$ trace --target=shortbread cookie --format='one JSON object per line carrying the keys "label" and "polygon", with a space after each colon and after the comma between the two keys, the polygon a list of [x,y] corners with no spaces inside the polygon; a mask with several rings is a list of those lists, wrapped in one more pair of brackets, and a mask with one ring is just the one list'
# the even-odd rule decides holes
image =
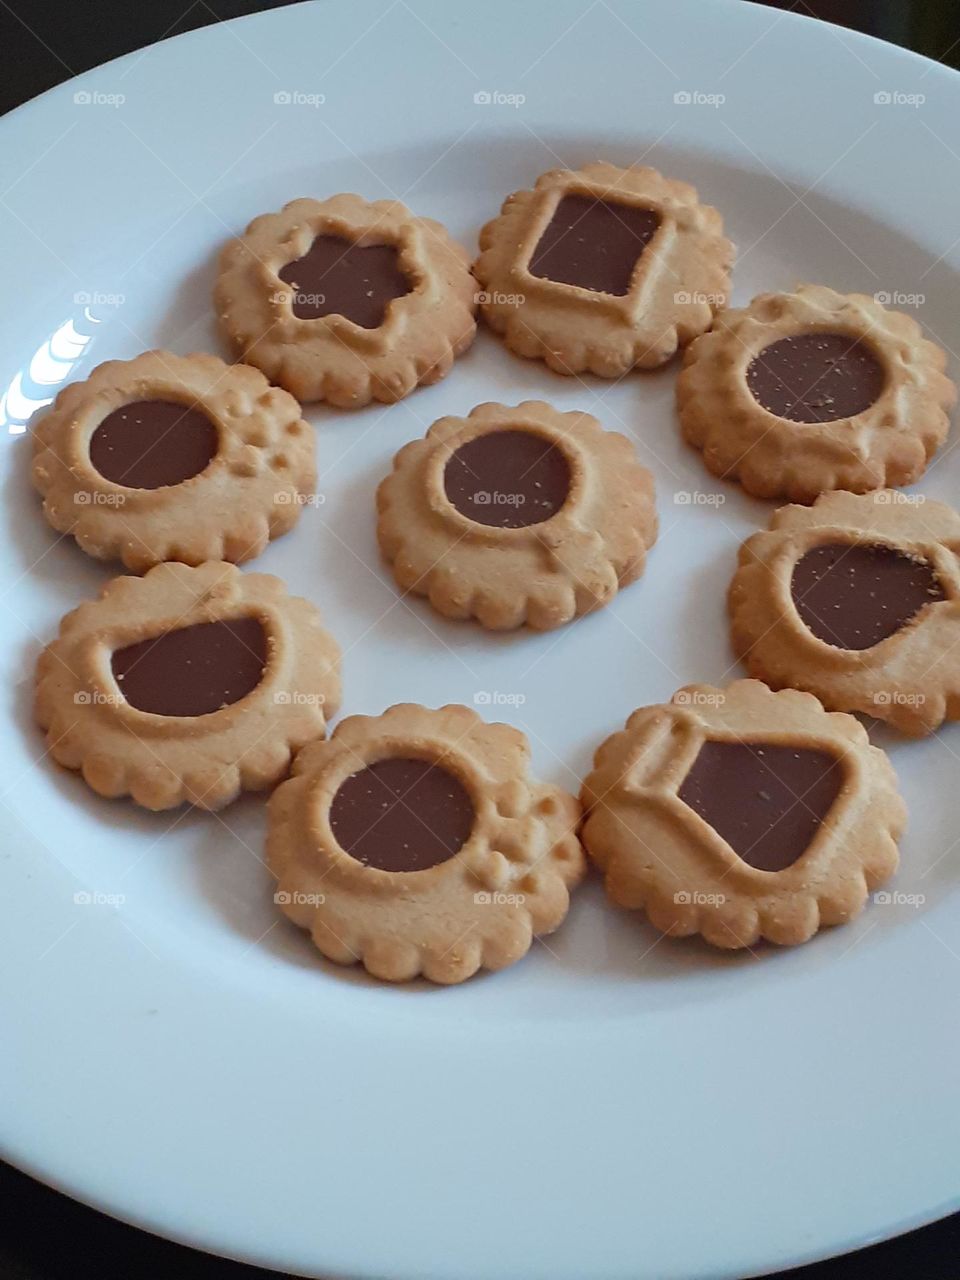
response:
{"label": "shortbread cookie", "polygon": [[362,407],[372,400],[394,403],[421,385],[439,381],[475,337],[476,283],[469,270],[469,256],[436,221],[415,216],[397,201],[367,202],[357,195],[340,194],[323,201],[298,198],[279,211],[256,218],[242,235],[223,249],[213,298],[222,326],[243,359],[256,366],[302,401],[325,401],[342,408]]}
{"label": "shortbread cookie", "polygon": [[645,167],[622,168],[598,162],[578,171],[556,170],[541,175],[532,191],[516,192],[507,198],[499,216],[483,228],[474,272],[483,287],[481,306],[488,323],[517,355],[541,359],[562,375],[588,371],[606,377],[618,377],[634,367],[649,368],[665,364],[679,347],[705,331],[727,300],[734,247],[722,234],[722,216],[713,208],[700,203],[695,188]]}
{"label": "shortbread cookie", "polygon": [[930,733],[946,719],[960,718],[960,514],[943,504],[888,489],[865,495],[836,492],[823,495],[812,507],[788,506],[775,513],[769,531],[755,534],[743,544],[729,596],[733,644],[751,672],[774,688],[790,686],[812,692],[830,709],[863,712],[886,721],[912,736]]}
{"label": "shortbread cookie", "polygon": [[711,332],[697,339],[687,350],[676,390],[681,428],[687,441],[702,451],[706,465],[717,476],[739,480],[746,491],[762,498],[783,496],[798,502],[811,502],[822,492],[840,488],[859,493],[916,481],[947,434],[956,389],[945,373],[945,352],[923,337],[920,326],[909,316],[888,310],[868,295],[843,295],[823,286],[800,285],[795,293],[760,295],[747,308],[724,312]]}
{"label": "shortbread cookie", "polygon": [[328,742],[313,743],[297,756],[291,777],[270,799],[267,859],[279,882],[275,900],[295,923],[308,930],[321,953],[341,965],[361,961],[372,975],[395,982],[422,975],[438,983],[458,983],[482,969],[502,969],[525,956],[534,938],[554,931],[568,913],[569,890],[581,880],[586,864],[576,832],[580,811],[575,797],[529,778],[527,741],[521,732],[504,724],[486,724],[469,708],[450,705],[437,710],[403,703],[377,717],[353,716],[340,723]]}
{"label": "shortbread cookie", "polygon": [[657,531],[653,479],[624,436],[603,430],[595,418],[583,412],[561,413],[544,402],[529,401],[513,407],[488,402],[473,409],[467,418],[445,417],[433,424],[425,438],[407,444],[394,458],[394,470],[378,487],[378,540],[401,588],[426,596],[437,611],[450,618],[476,617],[488,629],[510,629],[526,624],[538,631],[556,627],[609,602],[621,587],[638,578]]}
{"label": "shortbread cookie", "polygon": [[761,938],[783,945],[806,942],[823,926],[847,922],[859,913],[869,892],[894,873],[906,812],[890,762],[853,716],[826,712],[814,696],[791,690],[775,693],[757,680],[740,680],[722,689],[700,684],[679,690],[669,704],[641,708],[599,749],[581,796],[588,815],[582,837],[589,855],[603,871],[608,895],[621,906],[644,910],[655,927],[675,937],[700,933],[709,943],[725,948],[751,947]]}
{"label": "shortbread cookie", "polygon": [[107,583],[96,600],[81,605],[62,620],[59,635],[41,654],[37,670],[36,717],[47,733],[48,750],[61,765],[80,770],[92,789],[108,798],[129,795],[140,805],[158,811],[187,801],[204,809],[219,809],[245,790],[265,789],[287,773],[292,752],[321,734],[339,704],[339,650],[311,603],[289,595],[278,577],[243,573],[226,562],[209,562],[198,567],[166,562],[141,577],[118,577]]}
{"label": "shortbread cookie", "polygon": [[166,559],[196,564],[215,558],[241,563],[261,553],[269,541],[292,528],[315,481],[314,438],[294,397],[270,385],[260,371],[245,365],[228,365],[212,355],[179,356],[157,349],[129,360],[100,364],[85,381],[66,386],[35,431],[32,479],[43,498],[44,515],[55,529],[72,535],[87,553],[101,559],[118,559],[138,573]]}

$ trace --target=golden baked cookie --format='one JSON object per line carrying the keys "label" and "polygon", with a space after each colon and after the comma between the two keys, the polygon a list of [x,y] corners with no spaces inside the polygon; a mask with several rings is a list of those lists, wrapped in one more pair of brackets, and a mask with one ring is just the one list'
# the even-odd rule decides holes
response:
{"label": "golden baked cookie", "polygon": [[734,247],[723,235],[722,218],[714,208],[700,203],[695,188],[645,167],[620,168],[602,161],[578,170],[554,170],[541,175],[532,191],[519,191],[506,198],[499,216],[483,227],[474,273],[484,289],[480,297],[485,320],[517,355],[542,359],[555,371],[566,375],[588,371],[606,377],[619,377],[634,367],[651,368],[667,362],[678,348],[709,328],[716,313],[726,305]]}
{"label": "golden baked cookie", "polygon": [[202,354],[181,356],[156,349],[128,361],[112,361],[99,365],[86,380],[65,387],[35,430],[32,480],[43,497],[44,516],[56,530],[71,534],[86,553],[101,559],[118,559],[137,573],[167,559],[194,564],[217,558],[240,563],[262,553],[270,540],[290,530],[299,518],[302,496],[311,492],[315,482],[314,437],[294,397],[270,385],[258,370]]}
{"label": "golden baked cookie", "polygon": [[669,704],[638,709],[599,749],[581,796],[587,815],[582,835],[587,852],[604,873],[607,893],[620,906],[644,910],[654,927],[674,937],[699,934],[718,948],[752,947],[760,938],[784,945],[806,942],[823,926],[847,922],[859,913],[869,892],[895,873],[906,812],[888,756],[871,745],[863,726],[851,715],[826,712],[814,696],[792,690],[774,693],[757,680],[741,680],[722,688],[694,684],[677,692]]}
{"label": "golden baked cookie", "polygon": [[79,770],[93,790],[106,797],[128,796],[150,810],[168,809],[185,801],[205,809],[219,809],[245,790],[265,789],[287,773],[292,752],[321,733],[339,705],[339,650],[312,603],[289,595],[278,577],[244,573],[224,562],[209,562],[197,567],[165,562],[141,577],[118,577],[105,584],[97,599],[79,606],[62,620],[58,637],[43,650],[37,666],[36,718],[46,731],[49,754],[67,768]]}
{"label": "golden baked cookie", "polygon": [[488,629],[511,629],[525,624],[537,630],[551,629],[610,602],[620,588],[638,578],[657,531],[653,478],[624,436],[603,430],[595,418],[583,412],[562,413],[542,401],[529,401],[513,407],[488,402],[473,409],[467,418],[445,417],[434,423],[425,438],[408,443],[396,454],[392,473],[378,487],[378,541],[402,589],[426,596],[437,611],[450,618],[475,618]]}
{"label": "golden baked cookie", "polygon": [[339,194],[325,200],[299,199],[252,221],[243,236],[228,243],[222,252],[213,298],[223,328],[240,355],[302,401],[326,401],[340,408],[360,408],[371,401],[396,402],[421,385],[439,381],[475,338],[476,283],[469,271],[469,256],[435,220],[417,217],[398,201],[366,201],[356,194]]}
{"label": "golden baked cookie", "polygon": [[960,514],[943,504],[888,489],[864,495],[834,492],[821,496],[812,507],[788,506],[774,513],[770,530],[753,535],[741,546],[738,569],[728,592],[734,648],[752,673],[774,688],[790,686],[814,693],[829,709],[869,713],[912,735],[930,733],[946,719],[960,718]]}
{"label": "golden baked cookie", "polygon": [[576,832],[580,811],[575,797],[529,778],[527,741],[519,731],[504,724],[487,724],[467,707],[450,705],[437,710],[401,703],[377,717],[354,716],[340,722],[329,741],[312,743],[297,756],[292,777],[275,791],[269,802],[268,862],[279,882],[275,901],[330,960],[346,965],[360,961],[375,977],[398,982],[422,975],[437,983],[458,983],[482,969],[502,969],[525,956],[533,938],[556,930],[568,912],[569,891],[582,877],[586,864]]}
{"label": "golden baked cookie", "polygon": [[681,429],[686,440],[701,451],[711,473],[738,481],[754,496],[810,502],[823,492],[839,488],[859,493],[914,482],[949,432],[948,412],[956,401],[956,387],[945,374],[946,356],[940,348],[924,338],[917,321],[862,294],[845,295],[823,286],[804,284],[793,293],[759,295],[745,308],[723,312],[712,331],[689,346],[676,388]]}

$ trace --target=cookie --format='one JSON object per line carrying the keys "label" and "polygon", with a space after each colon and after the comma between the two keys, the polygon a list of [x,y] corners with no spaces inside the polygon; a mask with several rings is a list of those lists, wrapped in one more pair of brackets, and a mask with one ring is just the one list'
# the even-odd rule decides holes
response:
{"label": "cookie", "polygon": [[865,712],[913,736],[932,732],[946,719],[960,718],[960,514],[943,504],[888,489],[865,495],[836,492],[823,495],[812,507],[789,506],[776,511],[769,531],[754,534],[743,545],[728,596],[733,645],[751,673],[775,688],[790,686],[812,692],[830,709]]}
{"label": "cookie", "polygon": [[752,947],[760,938],[784,945],[806,942],[823,926],[845,923],[860,913],[868,893],[895,873],[906,812],[889,758],[871,744],[862,725],[851,715],[827,712],[812,695],[791,690],[773,692],[757,680],[739,680],[723,688],[693,684],[677,692],[669,704],[641,708],[598,751],[581,797],[587,814],[582,836],[587,852],[604,873],[607,892],[617,905],[644,910],[654,927],[671,936],[700,935],[722,949]]}
{"label": "cookie", "polygon": [[81,605],[63,618],[58,636],[42,653],[37,664],[36,718],[46,731],[48,752],[62,765],[80,772],[93,790],[106,797],[128,796],[149,810],[169,809],[185,801],[204,809],[219,809],[243,791],[267,788],[287,773],[292,752],[321,734],[339,704],[339,650],[311,603],[289,595],[278,577],[243,573],[226,562],[209,562],[196,568],[177,563],[160,564],[141,577],[117,577],[106,584],[97,599]]}
{"label": "cookie", "polygon": [[735,479],[754,496],[812,502],[820,493],[839,488],[858,493],[915,482],[947,434],[957,389],[944,372],[947,356],[925,337],[913,318],[885,308],[872,297],[806,284],[791,293],[760,295],[745,308],[722,313],[711,333],[701,336],[688,348],[676,388],[681,431],[688,442],[702,451],[708,470],[723,478]]}
{"label": "cookie", "polygon": [[84,551],[98,559],[118,559],[137,573],[168,559],[196,565],[215,558],[240,563],[262,553],[269,541],[292,528],[315,481],[314,438],[294,397],[270,385],[258,370],[201,354],[179,356],[156,349],[130,360],[101,363],[86,380],[65,387],[35,430],[32,480],[43,497],[43,512],[54,529],[72,535]]}
{"label": "cookie", "polygon": [[450,618],[475,618],[488,629],[512,629],[524,624],[545,631],[610,602],[619,589],[639,577],[657,532],[653,479],[624,436],[603,430],[595,418],[583,412],[562,413],[543,402],[529,401],[513,407],[488,402],[473,409],[467,418],[445,417],[434,423],[425,438],[406,444],[395,457],[392,473],[378,487],[378,539],[402,589],[426,596],[437,611]]}
{"label": "cookie", "polygon": [[438,710],[403,703],[378,716],[353,716],[341,722],[329,740],[312,743],[297,756],[292,777],[275,791],[269,803],[268,862],[278,880],[276,901],[291,920],[308,931],[324,956],[344,966],[360,961],[375,977],[398,982],[422,975],[438,983],[458,983],[482,969],[502,969],[525,956],[534,938],[554,931],[567,915],[570,889],[581,879],[586,864],[576,833],[580,810],[575,797],[529,778],[527,741],[519,731],[504,724],[487,724],[465,706],[446,706]]}
{"label": "cookie", "polygon": [[580,170],[554,170],[541,175],[532,191],[518,191],[507,198],[498,217],[483,227],[474,272],[483,289],[480,299],[485,320],[517,355],[544,360],[552,370],[566,375],[587,371],[606,377],[619,377],[634,367],[651,368],[667,362],[681,346],[706,330],[727,299],[734,247],[723,235],[722,218],[714,208],[700,203],[695,188],[645,167],[620,168],[607,163],[593,163]]}
{"label": "cookie", "polygon": [[366,201],[356,194],[340,194],[323,201],[299,199],[252,221],[243,236],[228,243],[222,254],[213,298],[223,328],[241,357],[303,401],[324,401],[341,408],[358,408],[374,400],[390,403],[400,400],[420,385],[440,380],[475,338],[476,284],[469,270],[469,256],[437,221],[416,217],[398,201]]}

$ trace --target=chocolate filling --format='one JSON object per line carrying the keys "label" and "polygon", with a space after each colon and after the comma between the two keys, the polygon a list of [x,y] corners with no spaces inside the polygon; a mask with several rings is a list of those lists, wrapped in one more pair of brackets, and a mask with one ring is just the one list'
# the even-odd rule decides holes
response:
{"label": "chocolate filling", "polygon": [[840,649],[859,650],[870,648],[907,625],[926,605],[945,599],[945,591],[931,564],[925,559],[882,544],[830,543],[812,548],[795,563],[791,579],[791,596],[802,622],[818,639]]}
{"label": "chocolate filling", "polygon": [[805,748],[708,740],[703,744],[677,795],[711,826],[742,860],[757,869],[774,872],[789,867],[802,856],[829,812],[843,784],[843,770],[835,756],[827,752]]}
{"label": "chocolate filling", "polygon": [[353,774],[341,784],[330,807],[329,824],[338,843],[345,852],[367,866],[393,872],[419,871],[439,864],[453,857],[469,839],[476,813],[468,792],[456,777],[438,764],[415,758],[385,758]]}
{"label": "chocolate filling", "polygon": [[236,619],[202,623],[175,629],[115,651],[111,658],[113,674],[126,701],[139,710],[165,716],[202,716],[237,702],[255,689],[262,679],[267,662],[267,636],[260,620],[251,616]]}
{"label": "chocolate filling", "polygon": [[149,490],[177,484],[202,472],[216,455],[219,445],[219,434],[216,426],[203,412],[180,403],[151,399],[133,402],[113,411],[99,424],[90,440],[89,455],[93,467],[107,480],[124,487]]}
{"label": "chocolate filling", "polygon": [[855,416],[873,405],[883,392],[886,379],[885,369],[867,344],[840,333],[813,332],[787,337],[769,345],[753,358],[747,370],[747,384],[755,400],[766,410],[780,418],[799,423],[822,423]]}
{"label": "chocolate filling", "polygon": [[569,464],[563,450],[540,435],[519,429],[508,429],[480,435],[460,446],[450,457],[443,472],[446,497],[458,512],[476,523],[496,528],[518,528],[542,523],[557,513],[567,500],[571,480]]}
{"label": "chocolate filling", "polygon": [[533,276],[621,297],[628,294],[635,265],[660,226],[661,218],[657,211],[598,199],[585,195],[567,195],[560,200],[532,255],[528,269]]}
{"label": "chocolate filling", "polygon": [[412,287],[398,265],[398,250],[394,244],[361,245],[340,236],[323,234],[317,236],[304,256],[285,265],[279,272],[279,277],[294,289],[292,309],[296,318],[310,320],[333,314],[341,315],[361,327],[374,330],[383,323],[388,302],[410,293]]}

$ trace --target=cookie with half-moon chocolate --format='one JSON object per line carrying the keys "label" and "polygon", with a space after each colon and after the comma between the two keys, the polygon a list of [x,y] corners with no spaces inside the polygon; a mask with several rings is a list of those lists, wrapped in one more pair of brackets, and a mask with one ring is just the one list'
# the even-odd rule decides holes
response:
{"label": "cookie with half-moon chocolate", "polygon": [[186,802],[204,809],[219,809],[245,790],[265,789],[287,773],[293,752],[322,733],[340,703],[339,649],[311,602],[289,595],[280,579],[269,575],[243,573],[227,562],[209,562],[196,567],[171,562],[156,566],[143,577],[119,577],[107,582],[96,599],[81,605],[63,618],[58,635],[42,652],[37,665],[36,718],[46,732],[47,750],[60,765],[79,771],[92,789],[105,797],[128,796],[150,810],[167,809]]}
{"label": "cookie with half-moon chocolate", "polygon": [[734,250],[716,209],[701,203],[694,187],[646,167],[620,168],[602,161],[577,170],[554,170],[539,176],[533,189],[508,195],[498,216],[483,228],[474,273],[482,286],[481,309],[487,322],[517,355],[541,359],[556,372],[574,375],[585,371],[617,378],[632,368],[653,368],[667,362],[679,348],[709,328],[716,313],[726,304]]}
{"label": "cookie with half-moon chocolate", "polygon": [[181,356],[155,349],[128,361],[112,361],[99,365],[86,380],[65,386],[34,432],[33,484],[43,496],[43,512],[54,529],[72,535],[85,552],[100,559],[120,559],[127,568],[140,572],[168,559],[196,565],[211,559],[241,563],[263,552],[270,540],[292,529],[315,482],[314,435],[292,395],[271,386],[257,369],[204,354]]}
{"label": "cookie with half-moon chocolate", "polygon": [[862,712],[888,722],[909,735],[932,733],[944,720],[960,718],[960,514],[944,504],[892,489],[864,495],[836,492],[823,495],[812,507],[789,506],[776,511],[769,530],[751,536],[740,549],[739,566],[728,591],[733,645],[750,672],[775,688],[793,687],[812,691],[830,709]]}
{"label": "cookie with half-moon chocolate", "polygon": [[290,779],[274,792],[269,805],[267,861],[279,881],[275,901],[290,919],[306,930],[324,956],[342,965],[362,963],[373,976],[403,982],[421,975],[438,983],[459,983],[482,969],[501,969],[524,957],[535,938],[556,930],[567,914],[570,890],[581,880],[586,864],[576,832],[581,810],[575,797],[529,776],[529,746],[522,732],[505,724],[487,724],[469,707],[449,705],[436,710],[400,703],[379,716],[353,716],[341,722],[328,740],[311,744],[297,756]]}
{"label": "cookie with half-moon chocolate", "polygon": [[291,201],[278,212],[260,216],[222,250],[213,298],[222,327],[242,359],[255,366],[302,401],[325,401],[340,408],[360,408],[374,400],[391,403],[443,377],[475,338],[476,288],[467,253],[436,220],[414,216],[400,201],[367,201],[355,194],[338,194],[322,201],[306,198]]}
{"label": "cookie with half-moon chocolate", "polygon": [[915,482],[947,435],[957,389],[945,373],[946,354],[924,336],[918,321],[863,294],[842,294],[824,286],[803,284],[792,293],[758,295],[746,308],[724,311],[711,331],[689,345],[677,384],[677,405],[684,439],[701,451],[708,470],[723,478],[735,479],[754,496],[812,502],[821,493],[837,489],[861,493]]}
{"label": "cookie with half-moon chocolate", "polygon": [[620,589],[639,577],[658,530],[652,477],[625,436],[604,430],[594,417],[582,412],[562,413],[542,401],[528,401],[513,407],[489,402],[475,407],[466,418],[444,417],[432,425],[425,438],[408,443],[395,456],[392,473],[380,484],[377,497],[379,543],[402,589],[426,596],[437,611],[450,618],[474,618],[490,629],[553,628],[608,603]]}
{"label": "cookie with half-moon chocolate", "polygon": [[826,711],[813,695],[792,690],[774,692],[757,680],[740,680],[722,688],[696,684],[677,691],[668,704],[639,708],[599,749],[581,795],[586,817],[581,835],[588,854],[603,872],[609,897],[623,907],[642,910],[657,929],[676,937],[700,934],[715,947],[750,948],[762,939],[786,946],[807,941],[823,926],[845,923],[860,913],[869,893],[895,872],[906,811],[889,758],[870,743],[864,727],[851,715]]}

